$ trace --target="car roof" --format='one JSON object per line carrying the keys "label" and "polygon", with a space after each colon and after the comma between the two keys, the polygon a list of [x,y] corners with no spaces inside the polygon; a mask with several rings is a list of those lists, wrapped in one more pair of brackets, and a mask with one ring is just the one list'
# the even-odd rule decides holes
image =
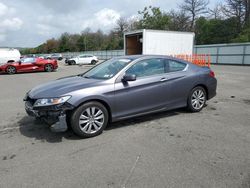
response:
{"label": "car roof", "polygon": [[126,59],[130,59],[132,61],[141,59],[146,58],[165,58],[171,60],[173,60],[187,64],[192,67],[194,66],[198,66],[196,65],[195,65],[192,63],[182,59],[171,56],[165,55],[127,55],[123,56],[116,57],[114,58],[124,59],[122,58]]}
{"label": "car roof", "polygon": [[120,56],[116,58],[121,58],[134,60],[142,58],[164,58],[176,60],[183,61],[183,60],[170,56],[164,55],[127,55],[123,56]]}

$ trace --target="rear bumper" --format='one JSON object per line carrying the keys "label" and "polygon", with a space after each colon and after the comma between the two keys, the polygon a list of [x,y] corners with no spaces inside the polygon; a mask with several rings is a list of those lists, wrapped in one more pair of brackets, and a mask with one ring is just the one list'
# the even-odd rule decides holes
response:
{"label": "rear bumper", "polygon": [[207,100],[208,100],[216,96],[217,92],[216,93],[217,87],[217,79],[215,78],[213,78],[209,80],[207,84],[208,92]]}
{"label": "rear bumper", "polygon": [[210,92],[208,96],[207,100],[209,100],[214,97],[215,97],[217,93],[216,92],[215,90],[214,92]]}
{"label": "rear bumper", "polygon": [[0,67],[0,73],[4,73],[5,72],[4,68]]}

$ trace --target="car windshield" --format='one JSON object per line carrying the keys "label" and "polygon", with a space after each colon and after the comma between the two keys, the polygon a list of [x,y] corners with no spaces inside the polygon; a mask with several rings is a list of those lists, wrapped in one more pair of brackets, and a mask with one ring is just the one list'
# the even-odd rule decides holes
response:
{"label": "car windshield", "polygon": [[86,74],[80,75],[86,78],[101,79],[105,79],[103,80],[109,79],[113,77],[127,65],[133,60],[129,59],[126,59],[128,58],[122,59],[123,58],[119,59],[115,58],[115,59],[108,60],[97,66],[85,73]]}

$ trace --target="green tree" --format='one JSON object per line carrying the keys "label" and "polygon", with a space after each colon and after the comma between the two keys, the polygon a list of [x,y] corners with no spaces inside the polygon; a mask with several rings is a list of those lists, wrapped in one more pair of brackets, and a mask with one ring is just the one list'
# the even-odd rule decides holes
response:
{"label": "green tree", "polygon": [[[54,53],[58,51],[58,41],[53,38],[46,41],[46,43],[41,47],[43,48],[42,51],[45,51],[47,53]],[[38,51],[40,51],[39,49]]]}
{"label": "green tree", "polygon": [[145,7],[143,10],[138,12],[138,13],[141,17],[142,18],[138,21],[137,28],[138,29],[152,29],[167,30],[169,29],[170,17],[165,13],[161,11],[159,7],[155,7],[149,6],[150,7]]}
{"label": "green tree", "polygon": [[231,42],[233,38],[234,38],[239,34],[236,27],[237,23],[237,19],[233,18],[227,19],[226,20],[212,19],[209,20],[203,17],[200,17],[196,22],[195,30],[196,32],[196,44],[210,44],[223,43],[227,43]]}
{"label": "green tree", "polygon": [[58,48],[59,52],[66,52],[70,51],[69,44],[70,34],[68,33],[63,33],[59,39],[59,44]]}
{"label": "green tree", "polygon": [[244,29],[237,37],[232,40],[232,42],[250,42],[250,28],[248,27]]}

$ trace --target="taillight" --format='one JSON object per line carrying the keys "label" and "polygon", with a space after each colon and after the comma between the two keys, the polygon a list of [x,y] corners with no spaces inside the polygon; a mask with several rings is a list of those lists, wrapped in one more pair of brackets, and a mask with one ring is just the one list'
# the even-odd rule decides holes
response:
{"label": "taillight", "polygon": [[209,76],[210,75],[211,77],[215,77],[215,75],[214,71],[210,70]]}

